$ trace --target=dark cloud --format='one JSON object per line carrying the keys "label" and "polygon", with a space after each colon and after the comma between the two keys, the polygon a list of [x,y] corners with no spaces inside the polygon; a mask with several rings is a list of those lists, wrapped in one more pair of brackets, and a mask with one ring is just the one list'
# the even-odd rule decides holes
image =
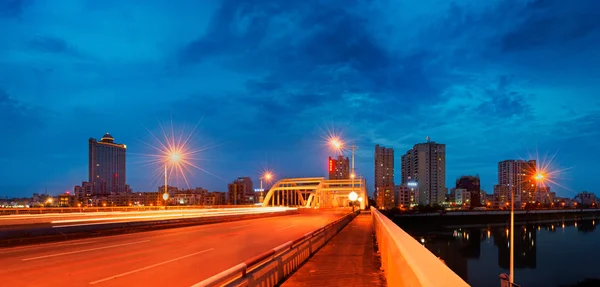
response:
{"label": "dark cloud", "polygon": [[485,101],[478,106],[476,110],[482,116],[487,117],[494,116],[502,120],[508,119],[514,116],[519,117],[531,115],[532,110],[528,103],[529,103],[528,95],[512,90],[511,89],[511,76],[501,76],[498,81],[497,86],[493,89],[486,89],[485,91],[489,99],[490,100]]}
{"label": "dark cloud", "polygon": [[504,51],[515,51],[535,49],[546,46],[553,48],[567,44],[573,41],[583,39],[589,36],[593,33],[597,33],[600,28],[600,2],[596,1],[578,1],[565,5],[564,1],[550,0],[538,0],[525,7],[521,13],[521,18],[515,28],[507,32],[502,38],[502,46]]}
{"label": "dark cloud", "polygon": [[0,18],[2,17],[11,18],[16,17],[20,17],[22,14],[24,10],[29,4],[32,1],[28,0],[1,0],[0,3]]}
{"label": "dark cloud", "polygon": [[40,120],[40,115],[41,111],[39,110],[25,105],[13,98],[4,90],[0,86],[0,130],[9,134],[18,135],[28,134],[35,131],[36,132],[43,130],[44,125],[42,120]]}
{"label": "dark cloud", "polygon": [[50,36],[38,36],[33,39],[28,43],[30,48],[36,51],[47,53],[58,54],[63,54],[75,56],[80,56],[79,52],[73,47],[67,43],[64,39],[56,37]]}

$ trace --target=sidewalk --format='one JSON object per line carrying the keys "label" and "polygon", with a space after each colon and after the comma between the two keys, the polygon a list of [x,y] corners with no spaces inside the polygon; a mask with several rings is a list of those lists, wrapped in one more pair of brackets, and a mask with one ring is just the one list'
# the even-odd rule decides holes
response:
{"label": "sidewalk", "polygon": [[285,287],[312,286],[326,287],[333,286],[386,286],[383,271],[380,271],[380,258],[376,257],[373,239],[372,219],[369,212],[363,212],[347,225],[343,230],[324,246],[285,282],[281,286]]}

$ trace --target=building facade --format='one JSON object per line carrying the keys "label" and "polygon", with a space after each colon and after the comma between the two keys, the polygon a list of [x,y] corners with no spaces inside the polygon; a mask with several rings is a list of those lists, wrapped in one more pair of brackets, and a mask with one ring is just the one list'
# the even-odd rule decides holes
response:
{"label": "building facade", "polygon": [[478,175],[474,176],[462,176],[456,180],[456,189],[463,189],[469,192],[470,198],[468,198],[471,207],[480,207],[482,200],[480,184],[480,179]]}
{"label": "building facade", "polygon": [[98,141],[91,137],[88,142],[89,159],[88,166],[88,182],[93,183],[93,195],[106,195],[112,193],[122,193],[127,192],[126,179],[126,145],[115,143],[113,137],[108,132]]}
{"label": "building facade", "polygon": [[593,193],[589,193],[591,192],[584,191],[584,192],[577,194],[574,199],[577,202],[584,205],[589,205],[596,204],[597,200],[596,195]]}
{"label": "building facade", "polygon": [[330,180],[334,180],[349,179],[350,177],[350,166],[348,157],[344,158],[343,156],[338,156],[337,159],[330,157],[328,162],[329,178]]}
{"label": "building facade", "polygon": [[445,200],[447,191],[445,182],[446,178],[446,172],[445,157],[446,153],[445,144],[439,144],[428,140],[426,143],[417,144],[403,155],[401,159],[402,165],[402,170],[401,175],[403,184],[408,184],[410,181],[416,183],[419,192],[418,199],[418,203],[422,205],[427,205],[442,204]]}
{"label": "building facade", "polygon": [[254,190],[252,181],[250,177],[239,177],[233,182],[228,185],[228,204],[237,205],[242,205],[253,204],[257,202]]}
{"label": "building facade", "polygon": [[378,207],[395,207],[394,198],[394,194],[393,196],[395,186],[394,181],[394,152],[393,148],[388,148],[378,145],[375,146],[374,170],[375,174],[374,181],[374,193]]}
{"label": "building facade", "polygon": [[205,205],[212,206],[223,205],[227,205],[226,194],[225,192],[209,192],[206,197],[205,200]]}
{"label": "building facade", "polygon": [[502,190],[506,195],[507,200],[509,202],[514,191],[514,196],[515,206],[520,206],[525,203],[531,202],[535,202],[537,185],[534,178],[536,171],[536,160],[531,160],[527,161],[523,160],[506,160],[498,163],[498,185],[505,186]]}

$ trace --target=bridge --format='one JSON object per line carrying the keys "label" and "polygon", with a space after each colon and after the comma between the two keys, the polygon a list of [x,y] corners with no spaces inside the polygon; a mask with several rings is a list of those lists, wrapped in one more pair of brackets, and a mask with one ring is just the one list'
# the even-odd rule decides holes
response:
{"label": "bridge", "polygon": [[359,201],[360,209],[365,209],[367,204],[368,199],[365,178],[361,178],[337,180],[327,180],[322,177],[316,177],[314,178],[292,178],[282,179],[276,182],[268,191],[262,203],[263,207],[272,206],[299,206],[317,208],[335,208],[339,207],[350,206],[349,193],[356,192],[359,198],[365,199]]}
{"label": "bridge", "polygon": [[[108,212],[81,214],[54,214],[50,213],[9,215],[0,216],[0,239],[4,233],[2,222],[33,222],[44,225],[45,229],[58,229],[63,236],[69,228],[94,233],[76,239],[40,244],[0,248],[0,280],[7,286],[196,286],[344,286],[469,286],[464,281],[423,246],[377,210],[369,207],[364,179],[344,180],[327,180],[321,177],[282,179],[275,183],[266,194],[261,207],[229,209],[216,212],[205,210],[168,210],[136,211],[130,214],[120,209],[117,218]],[[353,191],[363,198],[357,211],[353,213],[348,195]],[[97,230],[113,225],[124,232],[107,235]],[[193,225],[175,225],[168,229],[153,228],[173,222],[182,224],[193,220]],[[134,228],[143,228],[142,232],[130,233]],[[202,223],[209,217],[212,224]],[[219,212],[227,213],[219,218]]]}

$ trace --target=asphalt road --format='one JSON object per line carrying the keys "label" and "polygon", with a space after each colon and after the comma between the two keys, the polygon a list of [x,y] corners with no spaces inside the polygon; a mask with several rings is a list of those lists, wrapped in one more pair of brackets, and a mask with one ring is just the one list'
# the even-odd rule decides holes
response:
{"label": "asphalt road", "polygon": [[10,215],[0,216],[0,230],[22,229],[52,227],[54,228],[102,224],[120,222],[133,222],[162,220],[220,216],[276,212],[289,210],[289,208],[281,207],[254,207],[252,208],[234,208],[204,209],[164,210],[155,211],[95,212],[69,213],[62,214],[58,213],[38,214]]}
{"label": "asphalt road", "polygon": [[0,286],[103,286],[183,286],[188,287],[261,253],[327,224],[344,215],[339,212],[312,212],[295,215],[257,219],[138,233],[48,244],[0,249]]}

